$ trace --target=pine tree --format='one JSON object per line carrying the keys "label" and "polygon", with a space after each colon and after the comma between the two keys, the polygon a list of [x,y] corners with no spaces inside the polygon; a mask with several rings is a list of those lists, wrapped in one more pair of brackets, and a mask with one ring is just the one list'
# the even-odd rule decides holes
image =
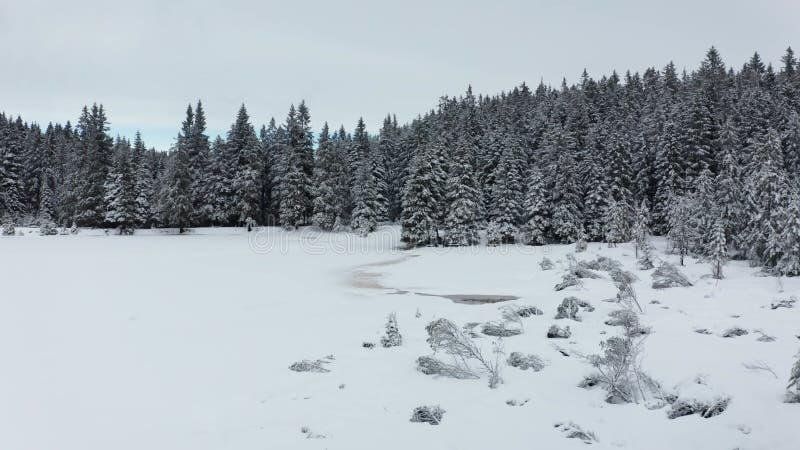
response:
{"label": "pine tree", "polygon": [[678,251],[680,256],[680,265],[684,266],[684,259],[692,245],[696,242],[697,236],[696,230],[692,226],[692,218],[695,211],[696,207],[692,198],[684,196],[675,196],[670,201],[667,210],[668,237],[672,241],[673,249]]}
{"label": "pine tree", "polygon": [[318,139],[318,145],[314,170],[314,184],[315,188],[313,205],[314,207],[314,213],[312,219],[312,223],[324,230],[332,230],[340,213],[337,209],[334,190],[335,180],[335,174],[332,170],[336,158],[334,146],[330,138],[329,128],[326,121]]}
{"label": "pine tree", "polygon": [[583,220],[581,212],[582,206],[582,195],[577,178],[575,155],[575,149],[576,143],[572,134],[565,130],[556,136],[551,152],[557,155],[556,163],[553,169],[554,186],[551,193],[551,203],[548,208],[551,214],[550,227],[553,239],[559,242],[568,243],[577,241],[582,233],[583,225]]}
{"label": "pine tree", "polygon": [[134,201],[134,210],[135,224],[139,226],[145,226],[151,224],[153,217],[153,197],[154,193],[153,182],[149,158],[147,158],[147,151],[139,131],[137,131],[134,140],[131,158],[131,171],[133,176],[134,192],[135,196]]}

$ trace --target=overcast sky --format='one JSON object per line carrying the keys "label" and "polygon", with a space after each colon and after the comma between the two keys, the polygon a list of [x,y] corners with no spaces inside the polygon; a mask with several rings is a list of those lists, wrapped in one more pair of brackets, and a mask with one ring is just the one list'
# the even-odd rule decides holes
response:
{"label": "overcast sky", "polygon": [[113,133],[130,135],[140,128],[148,145],[166,148],[173,142],[188,102],[204,101],[210,134],[224,133],[244,101],[257,128],[273,116],[282,122],[291,103],[307,100],[315,129],[325,121],[352,129],[359,116],[364,116],[370,131],[376,131],[386,113],[396,113],[402,123],[433,107],[441,94],[458,95],[471,83],[476,92],[494,94],[523,82],[558,84],[563,76],[574,82],[585,66],[595,78],[614,70],[641,70],[673,60],[679,68],[695,69],[709,46],[716,45],[726,62],[738,68],[755,51],[776,65],[789,44],[800,50],[800,0],[642,1],[426,0],[236,1],[176,1],[0,0],[0,110],[37,122],[76,120],[82,105],[96,101],[106,105]]}

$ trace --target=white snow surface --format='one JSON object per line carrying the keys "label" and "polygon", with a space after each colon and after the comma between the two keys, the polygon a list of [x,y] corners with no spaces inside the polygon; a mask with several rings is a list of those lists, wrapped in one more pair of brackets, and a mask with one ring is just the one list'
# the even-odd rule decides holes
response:
{"label": "white snow surface", "polygon": [[[585,449],[584,441],[568,438],[554,425],[571,422],[598,436],[591,448],[665,449],[800,449],[800,405],[782,403],[789,372],[800,344],[800,306],[771,310],[770,302],[800,294],[800,279],[763,277],[745,262],[728,262],[723,280],[709,279],[710,265],[690,258],[682,269],[694,287],[651,290],[651,271],[636,271],[632,245],[589,244],[588,252],[575,254],[579,261],[606,255],[621,260],[640,280],[633,284],[643,308],[642,324],[653,329],[646,340],[643,368],[669,392],[686,396],[730,396],[729,409],[716,417],[689,416],[668,420],[665,408],[650,409],[643,404],[609,405],[600,389],[588,390],[576,386],[593,368],[576,354],[599,353],[599,342],[620,331],[603,323],[619,305],[605,301],[618,292],[611,279],[583,280],[584,287],[555,292],[574,246],[523,247],[519,246],[399,250],[399,228],[387,225],[368,237],[266,228],[249,234],[241,229],[197,229],[185,236],[144,229],[133,236],[106,235],[102,230],[83,230],[77,235],[39,237],[33,229],[18,229],[24,236],[0,237],[0,450],[17,450],[424,449]],[[503,339],[504,351],[538,354],[548,365],[539,372],[503,366],[503,385],[490,390],[485,376],[477,380],[434,379],[415,370],[416,357],[431,354],[424,325],[439,317],[457,323],[499,321],[501,305],[536,305],[544,314],[523,319],[524,334]],[[553,320],[558,303],[571,294],[591,303],[597,310],[581,313],[583,321]],[[520,299],[497,304],[471,305],[421,294],[516,295]],[[414,407],[439,404],[446,412],[439,426],[409,422]],[[396,312],[403,345],[384,349],[379,343],[388,313]],[[287,368],[295,361],[333,356],[325,373],[296,373]],[[571,339],[546,339],[546,330],[552,325],[571,326]],[[720,334],[734,325],[750,331],[747,335],[724,339]],[[677,257],[665,254],[666,241],[655,240],[659,258],[677,263]],[[554,270],[542,271],[539,264],[544,256],[556,262]],[[486,336],[475,339],[488,353],[494,338]],[[758,341],[759,331],[776,338],[773,342]],[[559,344],[572,355],[565,358],[552,344]],[[744,365],[762,365],[775,371],[751,369]],[[361,347],[364,341],[376,343],[374,350]],[[711,334],[695,333],[696,328],[706,328]]]}

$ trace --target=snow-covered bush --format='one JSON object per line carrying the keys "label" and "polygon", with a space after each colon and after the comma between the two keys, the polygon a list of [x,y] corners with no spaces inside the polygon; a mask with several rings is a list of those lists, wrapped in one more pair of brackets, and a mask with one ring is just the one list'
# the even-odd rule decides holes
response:
{"label": "snow-covered bush", "polygon": [[452,364],[448,364],[438,359],[431,356],[422,356],[417,359],[417,370],[426,375],[434,375],[460,379],[475,379],[480,377],[467,367]]}
{"label": "snow-covered bush", "polygon": [[573,255],[569,255],[567,256],[569,263],[569,272],[576,276],[577,278],[586,279],[598,279],[602,277],[584,264],[578,263]]}
{"label": "snow-covered bush", "polygon": [[777,299],[770,303],[770,307],[773,311],[780,308],[785,308],[789,309],[794,307],[794,305],[797,301],[797,298],[794,296],[792,296],[787,299]]}
{"label": "snow-covered bush", "polygon": [[489,385],[492,389],[502,382],[500,375],[501,366],[499,357],[503,353],[500,342],[495,342],[493,352],[495,356],[494,359],[485,356],[481,350],[465,332],[447,319],[441,318],[429,323],[426,327],[429,337],[427,341],[435,353],[441,351],[453,358],[453,364],[464,371],[472,372],[468,361],[473,360],[480,364],[481,369],[489,375]]}
{"label": "snow-covered bush", "polygon": [[579,426],[572,422],[567,423],[558,423],[553,426],[560,430],[567,439],[579,439],[588,444],[590,444],[597,441],[597,437],[593,432],[584,430]]}
{"label": "snow-covered bush", "polygon": [[552,325],[548,330],[547,334],[547,338],[556,338],[567,339],[571,337],[571,331],[569,326],[562,328],[556,325]]}
{"label": "snow-covered bush", "polygon": [[509,337],[521,334],[523,331],[519,325],[517,324],[506,322],[488,322],[482,325],[481,331],[484,335],[498,337]]}
{"label": "snow-covered bush", "polygon": [[566,273],[563,277],[561,282],[555,285],[554,289],[557,291],[560,291],[573,286],[581,286],[582,284],[580,280],[577,276],[572,273]]}
{"label": "snow-covered bush", "polygon": [[438,406],[421,406],[414,408],[410,421],[413,422],[427,423],[431,425],[439,425],[446,411],[441,408]]}
{"label": "snow-covered bush", "polygon": [[543,271],[550,270],[552,270],[554,266],[553,261],[546,257],[544,257],[540,263],[540,266]]}
{"label": "snow-covered bush", "polygon": [[554,319],[569,319],[577,321],[581,321],[579,314],[581,309],[590,312],[595,310],[588,302],[581,300],[574,296],[570,296],[563,299],[561,304],[557,308],[557,313]]}
{"label": "snow-covered bush", "polygon": [[704,418],[709,418],[720,414],[726,410],[730,403],[730,397],[719,393],[710,387],[702,376],[698,376],[691,380],[679,384],[676,388],[677,393],[674,397],[670,399],[672,404],[667,413],[667,417],[670,419],[696,414]]}
{"label": "snow-covered bush", "polygon": [[680,272],[674,265],[667,262],[662,262],[661,264],[652,275],[653,280],[652,287],[654,289],[661,289],[675,287],[687,287],[692,286],[692,284],[683,273]]}
{"label": "snow-covered bush", "polygon": [[386,329],[386,333],[381,339],[381,345],[386,348],[398,346],[402,345],[402,336],[400,333],[397,324],[396,315],[393,311],[387,318]]}
{"label": "snow-covered bush", "polygon": [[375,348],[375,344],[371,342],[363,342],[362,345],[362,347],[367,349],[371,349]]}
{"label": "snow-covered bush", "polygon": [[722,337],[727,338],[737,337],[747,335],[748,331],[744,329],[737,326],[735,326],[726,330],[722,333]]}
{"label": "snow-covered bush", "polygon": [[798,354],[798,358],[793,367],[790,373],[789,382],[787,387],[787,391],[785,401],[788,403],[800,403],[800,354]]}
{"label": "snow-covered bush", "polygon": [[512,352],[507,359],[507,364],[513,367],[523,370],[531,369],[535,372],[542,370],[545,366],[544,361],[536,355],[530,354],[524,354],[520,352]]}
{"label": "snow-covered bush", "polygon": [[331,371],[324,366],[329,363],[333,358],[329,356],[323,359],[311,360],[302,360],[294,363],[289,366],[289,369],[296,372],[309,372],[326,373]]}
{"label": "snow-covered bush", "polygon": [[532,305],[526,306],[509,305],[501,307],[501,313],[504,320],[512,322],[519,321],[520,318],[526,318],[538,315],[543,315],[543,311],[537,307]]}
{"label": "snow-covered bush", "polygon": [[58,231],[55,225],[51,222],[44,222],[40,225],[39,234],[42,236],[48,236],[57,235]]}
{"label": "snow-covered bush", "polygon": [[70,234],[72,235],[76,235],[78,234],[80,230],[77,224],[73,223],[71,227],[70,228]]}
{"label": "snow-covered bush", "polygon": [[14,224],[11,222],[5,222],[0,229],[0,233],[4,236],[14,236],[16,233]]}

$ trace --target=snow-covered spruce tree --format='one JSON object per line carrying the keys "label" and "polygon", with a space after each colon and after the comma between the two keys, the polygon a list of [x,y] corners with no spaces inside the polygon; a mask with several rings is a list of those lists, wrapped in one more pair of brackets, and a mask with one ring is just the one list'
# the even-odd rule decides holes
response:
{"label": "snow-covered spruce tree", "polygon": [[684,196],[674,196],[668,205],[667,210],[668,237],[671,241],[673,250],[679,251],[680,259],[680,265],[684,266],[684,259],[693,245],[697,238],[696,231],[692,224],[692,216],[696,209],[693,198]]}
{"label": "snow-covered spruce tree", "polygon": [[411,246],[437,245],[438,240],[438,228],[437,224],[438,210],[438,199],[440,176],[441,169],[438,165],[438,160],[434,143],[420,149],[411,164],[409,179],[404,192],[403,205],[401,217],[402,229],[402,240]]}
{"label": "snow-covered spruce tree", "polygon": [[694,211],[691,216],[692,218],[692,225],[696,234],[696,238],[692,245],[691,250],[698,255],[706,256],[710,255],[710,240],[713,235],[713,229],[719,217],[715,200],[714,183],[710,170],[703,170],[695,180],[695,189],[692,194]]}
{"label": "snow-covered spruce tree", "polygon": [[316,153],[316,160],[314,170],[314,199],[313,201],[314,213],[312,217],[312,223],[324,230],[332,230],[338,214],[334,191],[335,173],[331,170],[335,163],[335,158],[334,147],[329,134],[329,128],[326,121],[318,138],[318,147]]}
{"label": "snow-covered spruce tree", "polygon": [[366,160],[359,162],[356,178],[356,182],[353,188],[353,195],[354,207],[352,213],[351,229],[361,236],[365,236],[376,229],[378,220],[378,205],[377,198],[378,194],[376,180],[371,166],[370,155],[366,155]]}
{"label": "snow-covered spruce tree", "polygon": [[606,173],[602,160],[602,152],[596,130],[591,129],[587,138],[587,149],[585,157],[581,160],[578,170],[583,183],[583,215],[587,238],[592,241],[600,241],[604,239],[604,227],[603,216],[609,201],[609,192]]}
{"label": "snow-covered spruce tree", "polygon": [[781,254],[775,268],[778,274],[789,276],[796,276],[800,275],[800,194],[796,189],[790,196],[788,202],[782,208],[779,214],[779,235],[777,240],[781,246]]}
{"label": "snow-covered spruce tree", "polygon": [[720,138],[720,154],[719,171],[716,176],[715,183],[715,201],[719,217],[723,222],[727,238],[739,248],[741,245],[741,233],[745,226],[743,214],[744,207],[743,202],[742,170],[737,157],[741,152],[741,145],[737,130],[730,119],[722,127]]}
{"label": "snow-covered spruce tree", "polygon": [[788,198],[786,175],[783,164],[780,139],[778,133],[773,129],[769,129],[763,137],[751,140],[750,145],[750,151],[753,155],[752,168],[745,187],[746,200],[745,204],[747,223],[744,233],[744,241],[748,246],[746,250],[747,255],[751,260],[758,261],[768,268],[774,267],[780,255],[780,244],[778,240],[779,220],[779,213]]}
{"label": "snow-covered spruce tree", "polygon": [[[235,168],[233,176],[234,197],[233,201],[236,225],[243,225],[261,216],[260,211],[261,192],[263,171],[261,167],[262,159],[259,150],[259,146],[254,127],[250,123],[246,108],[243,104],[238,111],[236,119],[227,134],[227,148],[234,160]],[[305,142],[309,126],[306,117],[302,116],[299,111],[295,123],[297,128],[296,132],[302,136],[300,146],[311,145]],[[194,127],[189,131],[194,133]]]}
{"label": "snow-covered spruce tree", "polygon": [[105,222],[118,228],[120,234],[131,234],[136,224],[136,203],[135,182],[130,161],[131,146],[125,141],[118,138],[115,144],[115,161],[109,173],[105,188]]}
{"label": "snow-covered spruce tree", "polygon": [[727,240],[725,232],[724,222],[719,218],[712,228],[712,235],[708,241],[708,251],[707,255],[710,259],[712,270],[712,277],[716,279],[723,279],[723,266],[728,256],[727,247]]}
{"label": "snow-covered spruce tree", "polygon": [[445,243],[450,246],[466,246],[475,245],[479,242],[478,227],[480,204],[480,193],[477,188],[475,175],[470,153],[472,147],[465,137],[458,142],[450,163],[448,177],[446,183],[446,197],[449,207],[444,221]]}
{"label": "snow-covered spruce tree", "polygon": [[131,169],[134,181],[134,191],[135,195],[134,204],[134,210],[135,222],[137,226],[145,226],[151,224],[153,217],[153,181],[151,169],[145,146],[140,134],[137,130],[133,145],[131,159]]}
{"label": "snow-covered spruce tree", "polygon": [[359,119],[353,138],[354,154],[358,159],[354,162],[356,166],[356,178],[352,189],[354,207],[352,213],[351,228],[357,233],[363,236],[375,230],[378,222],[386,217],[386,206],[385,199],[380,192],[383,188],[379,179],[384,175],[379,169],[380,163],[376,161],[377,155],[372,150],[369,137],[364,124],[363,119]]}
{"label": "snow-covered spruce tree", "polygon": [[668,210],[674,197],[683,195],[685,186],[684,177],[683,157],[678,135],[679,131],[674,119],[670,117],[666,122],[658,143],[658,150],[654,174],[656,186],[653,208],[654,230],[658,233],[665,233],[668,229]]}
{"label": "snow-covered spruce tree", "polygon": [[98,227],[104,225],[105,215],[105,186],[111,164],[113,140],[107,135],[108,123],[103,106],[95,104],[90,109],[85,106],[77,126],[80,161],[79,163],[80,173],[75,220],[79,226]]}
{"label": "snow-covered spruce tree", "polygon": [[492,217],[488,225],[487,234],[488,244],[493,245],[512,243],[516,241],[518,230],[517,224],[521,215],[521,206],[522,194],[520,189],[522,181],[515,158],[514,147],[510,146],[505,148],[499,163],[496,168],[494,176],[495,182],[491,195],[494,205],[488,205],[493,211]]}
{"label": "snow-covered spruce tree", "polygon": [[554,182],[549,206],[550,216],[550,229],[552,237],[556,242],[569,243],[577,241],[580,236],[583,225],[583,219],[581,213],[582,195],[577,178],[575,155],[576,142],[574,136],[570,131],[563,130],[555,133],[548,151],[551,155],[557,155],[551,176]]}
{"label": "snow-covered spruce tree", "polygon": [[640,257],[640,253],[644,248],[649,247],[649,242],[650,228],[649,230],[650,215],[646,200],[642,200],[640,205],[636,212],[632,230],[632,235],[635,246],[635,255],[638,259]]}
{"label": "snow-covered spruce tree", "polygon": [[523,215],[525,222],[522,229],[524,238],[524,243],[528,245],[544,245],[547,241],[548,226],[549,224],[547,206],[548,195],[545,189],[543,176],[541,171],[534,166],[529,172],[527,179],[527,189],[523,206]]}
{"label": "snow-covered spruce tree", "polygon": [[309,144],[306,127],[307,123],[303,124],[299,113],[292,104],[287,118],[286,129],[288,140],[284,157],[284,167],[280,182],[280,223],[286,229],[294,229],[305,222],[305,216],[308,206],[308,189],[310,182],[305,171],[307,148]]}
{"label": "snow-covered spruce tree", "polygon": [[191,220],[193,225],[204,226],[211,223],[212,208],[208,201],[211,170],[211,156],[209,138],[206,132],[206,124],[205,113],[201,101],[198,101],[194,113],[194,120],[188,141],[189,161],[192,182],[191,186],[192,208],[192,215]]}
{"label": "snow-covered spruce tree", "polygon": [[7,120],[4,115],[0,115],[0,215],[4,224],[13,223],[13,220],[22,214],[24,209],[24,197],[22,177],[22,131],[19,125]]}
{"label": "snow-covered spruce tree", "polygon": [[794,174],[800,173],[800,112],[796,111],[792,111],[789,116],[782,138],[782,144],[784,156],[784,161],[787,172]]}
{"label": "snow-covered spruce tree", "polygon": [[177,227],[182,234],[190,224],[192,209],[191,187],[192,183],[188,147],[188,138],[191,134],[193,123],[193,114],[190,106],[187,110],[187,115],[177,139],[172,156],[170,166],[166,173],[165,184],[162,188],[161,214],[163,223]]}
{"label": "snow-covered spruce tree", "polygon": [[614,247],[618,244],[630,241],[630,231],[629,208],[626,204],[611,199],[607,207],[604,216],[604,225],[605,239],[610,247]]}

